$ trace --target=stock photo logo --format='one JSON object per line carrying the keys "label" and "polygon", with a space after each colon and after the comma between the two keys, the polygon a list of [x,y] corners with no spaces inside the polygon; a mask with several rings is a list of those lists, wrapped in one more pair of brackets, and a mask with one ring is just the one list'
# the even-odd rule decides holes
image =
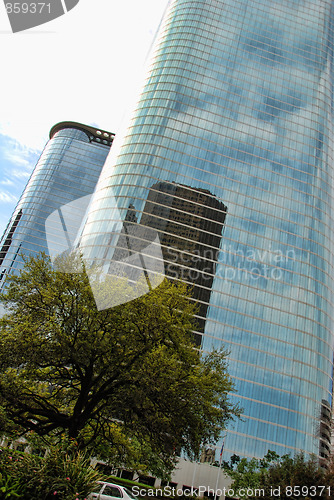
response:
{"label": "stock photo logo", "polygon": [[79,0],[49,0],[45,2],[31,1],[12,1],[4,0],[4,3],[13,33],[15,33],[29,29],[49,22],[65,14],[74,8],[79,2]]}
{"label": "stock photo logo", "polygon": [[46,219],[45,226],[48,251],[55,268],[64,273],[79,273],[83,271],[80,262],[84,262],[90,285],[98,311],[104,310],[140,297],[161,284],[165,277],[165,271],[162,250],[158,233],[153,229],[138,223],[130,223],[122,222],[115,198],[111,200],[110,224],[107,232],[97,236],[100,245],[105,248],[103,257],[99,264],[95,263],[96,259],[92,255],[96,242],[88,239],[81,244],[80,237],[82,230],[82,225],[93,195],[88,195],[64,205],[53,213]]}

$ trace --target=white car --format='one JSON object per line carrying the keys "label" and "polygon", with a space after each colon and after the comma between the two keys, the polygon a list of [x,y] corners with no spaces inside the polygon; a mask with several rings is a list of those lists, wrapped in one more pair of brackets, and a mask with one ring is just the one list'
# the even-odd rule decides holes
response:
{"label": "white car", "polygon": [[119,499],[128,500],[139,500],[131,491],[131,490],[125,487],[112,483],[99,481],[97,487],[94,492],[90,493],[87,500],[121,500]]}

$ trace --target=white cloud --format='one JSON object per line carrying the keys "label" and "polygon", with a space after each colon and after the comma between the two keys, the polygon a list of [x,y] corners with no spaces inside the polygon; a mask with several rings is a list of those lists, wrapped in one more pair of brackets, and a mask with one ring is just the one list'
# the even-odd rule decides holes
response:
{"label": "white cloud", "polygon": [[17,179],[26,179],[30,177],[32,169],[30,171],[24,170],[19,170],[15,169],[11,172],[11,176]]}
{"label": "white cloud", "polygon": [[5,151],[4,156],[5,159],[10,162],[16,165],[20,165],[24,167],[31,167],[30,163],[28,159],[29,158],[24,157],[25,153],[25,152],[21,150],[22,151],[17,152],[9,151]]}
{"label": "white cloud", "polygon": [[5,180],[1,180],[0,183],[2,185],[13,186],[14,184],[14,182],[9,179],[3,179]]}
{"label": "white cloud", "polygon": [[0,203],[10,203],[15,202],[17,201],[17,197],[12,194],[5,191],[0,191]]}
{"label": "white cloud", "polygon": [[25,181],[29,178],[39,156],[40,152],[28,148],[20,144],[18,141],[14,140],[10,137],[1,135],[0,140],[0,151],[2,160],[2,164],[0,170],[0,185],[12,186],[9,191],[15,191],[18,189],[23,189],[24,186],[17,182],[14,183],[13,180]]}

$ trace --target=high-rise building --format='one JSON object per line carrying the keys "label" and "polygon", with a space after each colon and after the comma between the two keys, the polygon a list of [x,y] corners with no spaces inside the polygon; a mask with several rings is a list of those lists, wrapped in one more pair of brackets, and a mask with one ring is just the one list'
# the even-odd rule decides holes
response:
{"label": "high-rise building", "polygon": [[[53,212],[58,211],[63,228],[66,233],[71,233],[71,227],[66,228],[64,219],[60,210],[62,206],[84,197],[92,194],[109,151],[114,135],[96,128],[73,122],[61,122],[53,127],[50,132],[50,138],[17,205],[0,242],[0,287],[4,283],[6,275],[22,268],[23,264],[22,256],[37,253],[43,251],[49,255],[49,246],[57,245],[60,253],[62,243],[59,239],[59,227],[50,227],[47,235],[45,227],[46,220]],[[78,228],[83,215],[82,204],[72,210],[72,223]],[[62,250],[67,250],[66,244]]]}
{"label": "high-rise building", "polygon": [[[82,239],[88,254],[103,262],[110,237],[110,222],[117,211],[120,226],[130,221],[142,226],[152,212],[164,224],[162,246],[169,252],[173,237],[167,229],[175,226],[175,214],[187,205],[182,191],[191,189],[200,210],[192,215],[208,221],[207,244],[211,249],[211,263],[200,285],[208,284],[202,342],[203,351],[224,345],[230,352],[229,367],[236,389],[232,399],[244,408],[244,419],[228,427],[223,458],[234,452],[244,456],[263,456],[269,448],[282,455],[302,450],[326,458],[329,432],[322,432],[324,419],[332,405],[333,341],[333,113],[333,0],[171,0],[157,38],[146,82],[125,133],[117,137],[99,181]],[[192,226],[184,234],[189,269],[195,266],[194,222],[185,209],[178,222]],[[222,207],[217,211],[216,232],[209,230],[215,206],[205,203],[208,196]],[[180,251],[181,234],[176,232],[175,252]],[[166,199],[167,185],[174,194]]]}

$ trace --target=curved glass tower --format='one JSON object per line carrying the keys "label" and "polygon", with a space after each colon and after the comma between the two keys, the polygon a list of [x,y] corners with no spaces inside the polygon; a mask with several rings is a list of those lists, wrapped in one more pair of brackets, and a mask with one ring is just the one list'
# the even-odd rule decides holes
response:
{"label": "curved glass tower", "polygon": [[227,429],[224,459],[231,453],[261,457],[270,449],[282,454],[303,450],[326,458],[329,441],[328,412],[332,405],[333,329],[333,108],[333,1],[327,0],[171,0],[158,36],[146,82],[125,134],[116,139],[100,179],[84,232],[83,243],[95,258],[103,260],[110,245],[110,228],[116,211],[111,200],[116,197],[120,222],[152,226],[159,231],[167,274],[196,284],[196,298],[201,304],[198,334],[204,351],[224,345],[230,352],[229,369],[236,386],[235,400],[244,408],[244,419]]}
{"label": "curved glass tower", "polygon": [[[50,132],[50,138],[36,166],[18,203],[0,242],[0,288],[4,281],[5,276],[23,267],[22,255],[26,255],[41,252],[49,253],[49,247],[59,245],[59,227],[50,227],[46,235],[45,223],[49,215],[58,210],[63,206],[80,198],[92,194],[110,148],[114,135],[91,127],[74,122],[61,122],[53,127]],[[72,213],[75,225],[79,224],[83,214],[78,206],[77,213]],[[65,232],[71,232],[71,228],[64,227]],[[61,216],[63,227],[67,223]]]}

